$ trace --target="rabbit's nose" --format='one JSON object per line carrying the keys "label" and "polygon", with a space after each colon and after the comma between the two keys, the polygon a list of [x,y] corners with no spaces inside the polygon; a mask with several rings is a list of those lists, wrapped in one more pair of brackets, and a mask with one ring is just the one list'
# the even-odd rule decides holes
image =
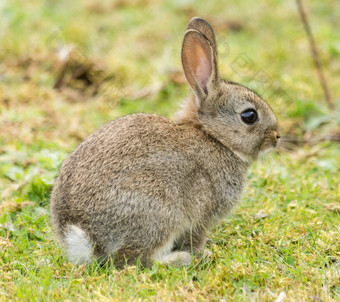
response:
{"label": "rabbit's nose", "polygon": [[278,131],[274,131],[274,136],[277,140],[281,138],[279,137],[281,137],[279,132]]}

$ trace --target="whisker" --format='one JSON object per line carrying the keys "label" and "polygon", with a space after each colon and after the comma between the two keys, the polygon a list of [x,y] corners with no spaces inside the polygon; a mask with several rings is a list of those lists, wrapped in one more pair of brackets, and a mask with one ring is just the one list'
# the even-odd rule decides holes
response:
{"label": "whisker", "polygon": [[340,142],[340,133],[334,133],[336,134],[326,135],[321,137],[311,138],[305,138],[299,139],[299,138],[288,135],[281,137],[278,144],[276,149],[278,152],[283,151],[283,152],[292,151],[298,147],[307,144],[313,145],[322,142]]}

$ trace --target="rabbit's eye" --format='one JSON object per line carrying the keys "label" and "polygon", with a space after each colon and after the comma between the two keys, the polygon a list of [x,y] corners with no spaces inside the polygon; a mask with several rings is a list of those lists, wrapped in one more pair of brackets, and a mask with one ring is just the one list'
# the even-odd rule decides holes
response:
{"label": "rabbit's eye", "polygon": [[258,116],[257,112],[253,109],[247,109],[241,113],[241,118],[243,122],[247,124],[251,124],[255,123],[258,119]]}

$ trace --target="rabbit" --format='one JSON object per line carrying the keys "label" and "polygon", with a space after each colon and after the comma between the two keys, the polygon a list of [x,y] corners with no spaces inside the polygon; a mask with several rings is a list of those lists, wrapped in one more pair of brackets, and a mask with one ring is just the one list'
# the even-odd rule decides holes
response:
{"label": "rabbit", "polygon": [[158,115],[140,113],[124,116],[108,123],[81,143],[63,163],[51,195],[51,220],[53,230],[58,240],[66,250],[69,261],[77,264],[88,263],[95,259],[99,261],[113,261],[118,268],[139,263],[145,266],[151,266],[156,262],[166,265],[181,266],[189,265],[195,257],[202,257],[209,232],[214,227],[227,215],[240,198],[246,181],[248,167],[261,154],[276,147],[280,137],[277,119],[271,107],[254,92],[239,84],[222,80],[219,75],[216,40],[212,27],[204,20],[195,16],[190,22],[184,36],[181,54],[183,70],[192,93],[174,121]]}

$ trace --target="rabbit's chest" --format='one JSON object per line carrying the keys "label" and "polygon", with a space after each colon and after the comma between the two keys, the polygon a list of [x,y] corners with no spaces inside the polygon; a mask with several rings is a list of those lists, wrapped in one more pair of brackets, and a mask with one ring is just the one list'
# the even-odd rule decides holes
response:
{"label": "rabbit's chest", "polygon": [[232,174],[228,171],[214,169],[204,169],[202,166],[198,171],[194,178],[191,178],[186,184],[184,188],[184,199],[189,198],[188,202],[186,203],[189,209],[190,217],[197,218],[197,221],[205,221],[209,225],[213,224],[224,217],[232,207],[240,198],[244,184],[244,178],[236,172]]}
{"label": "rabbit's chest", "polygon": [[215,183],[215,187],[213,199],[213,206],[214,204],[213,211],[219,216],[224,216],[230,209],[233,206],[238,202],[241,196],[243,190],[244,184],[244,180],[241,178],[234,179],[228,175],[228,177],[221,177],[220,182]]}

